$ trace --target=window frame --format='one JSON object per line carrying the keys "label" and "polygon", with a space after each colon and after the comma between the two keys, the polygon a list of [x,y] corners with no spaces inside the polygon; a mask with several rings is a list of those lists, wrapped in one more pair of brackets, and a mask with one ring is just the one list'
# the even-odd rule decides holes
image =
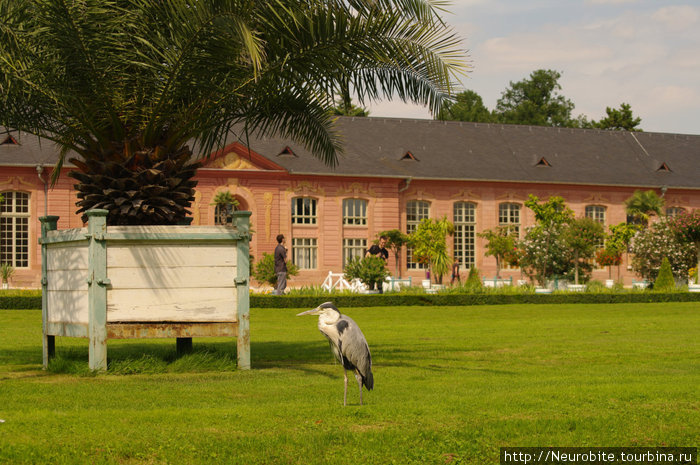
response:
{"label": "window frame", "polygon": [[0,206],[0,263],[8,263],[15,268],[29,268],[31,255],[30,240],[31,200],[31,194],[23,191],[8,191],[0,192],[5,200]]}

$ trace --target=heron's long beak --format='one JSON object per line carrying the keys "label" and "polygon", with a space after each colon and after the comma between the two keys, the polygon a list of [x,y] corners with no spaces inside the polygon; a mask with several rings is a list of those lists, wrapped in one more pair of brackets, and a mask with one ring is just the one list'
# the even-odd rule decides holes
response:
{"label": "heron's long beak", "polygon": [[295,316],[310,315],[314,315],[319,313],[319,308],[313,308],[315,309],[308,310],[300,313]]}

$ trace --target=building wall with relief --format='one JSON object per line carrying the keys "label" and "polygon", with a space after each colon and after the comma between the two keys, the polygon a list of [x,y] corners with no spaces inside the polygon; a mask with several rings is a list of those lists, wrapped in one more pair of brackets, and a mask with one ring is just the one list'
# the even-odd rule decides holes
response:
{"label": "building wall with relief", "polygon": [[[454,238],[448,238],[449,247],[462,264],[462,280],[466,279],[468,266],[476,266],[485,278],[496,274],[496,259],[484,255],[485,243],[476,233],[504,224],[517,224],[521,232],[535,223],[532,212],[523,205],[531,193],[543,200],[558,194],[578,216],[592,216],[607,227],[627,221],[623,202],[637,189],[654,189],[665,197],[667,208],[691,210],[700,208],[699,136],[615,134],[546,128],[446,124],[426,121],[376,120],[366,119],[340,119],[349,146],[342,166],[335,172],[319,165],[299,147],[285,141],[261,138],[251,150],[236,142],[212,155],[197,173],[198,185],[191,210],[194,225],[214,225],[218,221],[213,198],[220,191],[230,191],[240,203],[239,209],[251,210],[251,252],[256,261],[265,253],[273,253],[277,234],[285,234],[290,257],[302,270],[288,282],[293,287],[320,285],[330,271],[341,272],[347,258],[363,254],[381,231],[397,228],[409,233],[421,219],[446,217],[458,227]],[[13,146],[0,145],[0,191],[10,201],[0,205],[0,254],[16,266],[12,287],[40,288],[41,257],[39,216],[59,215],[58,229],[83,227],[75,210],[76,194],[65,167],[57,183],[45,191],[55,153],[32,159],[29,155],[40,150],[26,137]],[[411,276],[417,285],[426,274],[404,248],[397,271],[393,253],[388,262],[393,275]],[[619,276],[629,286],[634,278],[626,255]],[[520,269],[505,269],[501,275],[522,279]],[[607,269],[594,269],[593,279],[608,279]]]}
{"label": "building wall with relief", "polygon": [[[543,199],[553,195],[561,195],[578,216],[585,216],[592,206],[607,227],[627,220],[623,201],[633,193],[633,188],[593,188],[582,186],[486,182],[432,181],[415,180],[407,185],[403,180],[374,178],[290,175],[279,170],[260,168],[230,153],[226,163],[215,159],[197,174],[198,184],[192,209],[193,225],[212,225],[216,223],[214,196],[221,191],[230,191],[240,203],[240,208],[252,211],[251,226],[254,232],[250,250],[257,261],[264,253],[273,253],[278,233],[286,235],[289,254],[302,268],[299,275],[290,279],[289,284],[293,287],[320,285],[329,271],[340,272],[347,257],[369,247],[380,231],[397,228],[406,232],[412,222],[423,216],[438,218],[446,216],[458,226],[457,238],[448,238],[449,247],[463,259],[462,279],[466,278],[468,265],[476,266],[484,277],[494,277],[496,270],[495,258],[484,256],[484,241],[475,234],[503,223],[502,205],[508,204],[508,212],[518,211],[521,231],[535,222],[532,212],[523,205],[531,193]],[[38,218],[46,213],[59,216],[58,229],[82,227],[82,223],[75,211],[75,192],[70,179],[64,174],[56,185],[48,190],[48,205],[44,199],[44,185],[34,168],[3,168],[0,178],[0,192],[28,195],[27,211],[13,212],[27,218],[26,266],[18,266],[11,287],[40,288],[41,256],[38,241],[40,229]],[[667,205],[689,209],[700,208],[700,196],[696,191],[672,190],[666,192]],[[297,222],[293,211],[295,199],[310,199],[316,203],[315,212],[302,222]],[[426,275],[416,264],[408,263],[405,248],[400,259],[402,276],[411,276],[416,284]],[[344,201],[358,200],[366,204],[366,214],[353,215],[349,225],[344,212]],[[634,278],[626,257],[620,273],[623,282],[629,286]],[[523,278],[519,269],[505,269],[502,274],[515,280]],[[596,269],[593,277],[600,280],[608,278],[608,270]],[[398,275],[392,253],[388,265],[393,275]],[[417,212],[411,209],[417,204],[428,207]],[[469,210],[468,219],[463,214],[465,205]]]}

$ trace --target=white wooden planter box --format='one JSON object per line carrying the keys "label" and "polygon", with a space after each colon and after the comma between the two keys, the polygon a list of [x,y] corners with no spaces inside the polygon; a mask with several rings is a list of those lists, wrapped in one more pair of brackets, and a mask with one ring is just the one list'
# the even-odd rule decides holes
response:
{"label": "white wooden planter box", "polygon": [[191,337],[216,336],[237,337],[239,368],[250,368],[249,335],[249,212],[235,212],[234,226],[106,226],[106,210],[91,210],[87,228],[56,231],[57,217],[42,217],[42,260],[44,367],[54,353],[54,336],[85,337],[90,339],[89,365],[91,369],[106,370],[106,340],[117,338],[148,338],[157,337],[178,338],[178,344],[191,344]]}

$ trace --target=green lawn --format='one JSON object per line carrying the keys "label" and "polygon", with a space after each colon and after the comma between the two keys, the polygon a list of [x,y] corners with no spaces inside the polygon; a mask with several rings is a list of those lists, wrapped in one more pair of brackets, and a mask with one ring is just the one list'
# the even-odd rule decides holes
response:
{"label": "green lawn", "polygon": [[327,343],[316,328],[316,317],[294,317],[300,309],[253,309],[251,319],[253,371],[235,371],[235,341],[195,339],[195,355],[174,359],[174,340],[109,341],[110,374],[87,375],[87,344],[84,340],[57,338],[58,361],[49,373],[41,371],[41,312],[28,310],[0,310],[0,420],[0,463],[42,463],[187,464],[206,463],[415,464],[498,463],[500,446],[700,446],[700,305],[694,302],[670,304],[367,308],[349,309],[347,313],[360,324],[372,348],[376,390],[364,394],[365,406],[358,406],[357,389],[349,389],[349,407],[342,407],[342,368],[333,362]]}

